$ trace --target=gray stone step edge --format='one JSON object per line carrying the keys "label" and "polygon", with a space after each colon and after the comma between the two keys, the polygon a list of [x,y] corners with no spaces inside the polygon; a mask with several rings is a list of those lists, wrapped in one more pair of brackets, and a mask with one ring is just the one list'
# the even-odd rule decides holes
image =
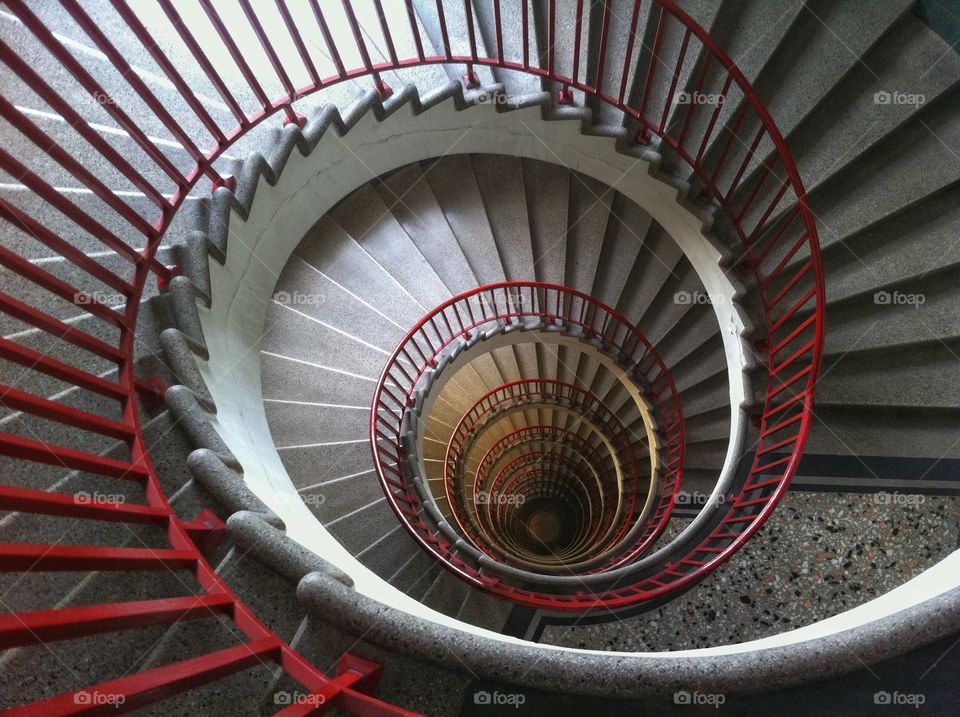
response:
{"label": "gray stone step edge", "polygon": [[[908,652],[960,630],[960,588],[954,588],[911,607],[850,629],[792,644],[718,655],[669,657],[578,652],[573,658],[566,650],[490,639],[411,617],[405,613],[358,594],[322,573],[309,573],[300,580],[296,596],[312,615],[341,627],[387,649],[447,667],[458,664],[475,676],[519,684],[528,688],[594,696],[628,698],[669,697],[684,689],[727,694],[747,694],[768,691],[854,671]],[[263,562],[270,561],[271,542],[265,522],[260,528],[262,539],[256,548]]]}

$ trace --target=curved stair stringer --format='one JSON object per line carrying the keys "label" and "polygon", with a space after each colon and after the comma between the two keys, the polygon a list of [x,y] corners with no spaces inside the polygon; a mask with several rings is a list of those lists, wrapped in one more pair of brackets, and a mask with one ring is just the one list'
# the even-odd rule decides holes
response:
{"label": "curved stair stringer", "polygon": [[[508,153],[554,163],[568,156],[567,167],[611,184],[640,205],[658,207],[656,218],[677,240],[700,274],[717,310],[730,371],[732,443],[723,472],[730,474],[736,466],[736,446],[742,445],[749,393],[746,374],[752,366],[743,336],[751,330],[735,306],[743,288],[716,268],[726,257],[710,237],[711,216],[703,210],[684,211],[686,184],[657,177],[658,156],[626,142],[623,130],[590,126],[590,111],[572,108],[553,109],[548,94],[533,95],[519,103],[508,100],[474,102],[457,83],[422,98],[411,85],[382,102],[372,91],[343,115],[328,105],[301,129],[285,126],[268,158],[256,153],[244,161],[234,192],[222,187],[214,192],[207,226],[193,234],[183,275],[172,282],[170,289],[178,328],[165,331],[162,346],[185,388],[173,388],[168,395],[187,432],[210,463],[216,459],[264,503],[285,523],[289,537],[328,559],[352,578],[358,591],[415,615],[462,629],[478,630],[430,609],[384,582],[349,554],[317,521],[294,489],[278,456],[263,410],[258,345],[276,280],[291,254],[314,221],[355,188],[399,166],[446,153]],[[541,138],[531,130],[545,120],[557,120]],[[235,500],[227,508],[245,509],[243,502]]]}

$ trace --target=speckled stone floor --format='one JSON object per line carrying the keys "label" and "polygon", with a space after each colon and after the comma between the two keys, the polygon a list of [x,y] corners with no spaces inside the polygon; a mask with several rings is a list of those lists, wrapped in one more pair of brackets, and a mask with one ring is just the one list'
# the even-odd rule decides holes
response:
{"label": "speckled stone floor", "polygon": [[[960,527],[960,498],[920,496],[918,504],[870,494],[791,492],[786,497],[762,530],[733,558],[711,576],[678,599],[654,611],[617,622],[598,625],[546,627],[542,639],[543,643],[569,647],[632,651],[658,651],[697,648],[746,641],[794,629],[860,605],[906,582],[956,549]],[[672,534],[684,526],[673,526]]]}

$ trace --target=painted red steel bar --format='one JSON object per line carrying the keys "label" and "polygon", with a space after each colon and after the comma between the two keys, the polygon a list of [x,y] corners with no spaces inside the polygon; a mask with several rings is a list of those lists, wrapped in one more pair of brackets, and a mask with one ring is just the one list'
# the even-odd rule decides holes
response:
{"label": "painted red steel bar", "polygon": [[222,129],[209,113],[191,89],[189,85],[172,62],[153,40],[149,32],[136,15],[129,7],[124,0],[110,0],[113,7],[128,26],[139,39],[147,51],[177,90],[186,103],[202,123],[218,145],[227,142]]}
{"label": "painted red steel bar", "polygon": [[121,603],[108,603],[79,607],[0,615],[0,649],[36,644],[164,624],[172,624],[230,613],[234,604],[228,596],[218,595],[195,596],[167,598]]}
{"label": "painted red steel bar", "polygon": [[12,410],[20,411],[99,434],[125,441],[131,440],[135,434],[132,428],[124,424],[105,418],[93,413],[74,408],[68,405],[40,397],[0,382],[0,404]]}
{"label": "painted red steel bar", "polygon": [[451,49],[450,39],[443,6],[443,0],[436,0],[436,3],[439,25],[441,33],[445,57],[448,61],[452,61],[453,57]]}
{"label": "painted red steel bar", "polygon": [[19,365],[111,399],[124,400],[128,397],[126,391],[117,384],[40,353],[4,338],[0,338],[0,358],[13,362]]}
{"label": "painted red steel bar", "polygon": [[522,69],[529,70],[530,65],[529,30],[529,10],[527,2],[521,0],[521,21],[522,43]]}
{"label": "painted red steel bar", "polygon": [[43,244],[57,254],[104,284],[127,296],[134,292],[131,284],[110,271],[75,247],[57,236],[46,227],[5,200],[0,199],[0,217]]}
{"label": "painted red steel bar", "polygon": [[331,57],[338,72],[338,77],[342,78],[348,75],[344,65],[343,61],[328,25],[324,14],[318,3],[318,0],[310,0],[310,5],[319,28]]}
{"label": "painted red steel bar", "polygon": [[53,445],[22,436],[0,433],[0,455],[116,478],[139,481],[145,480],[149,475],[148,468],[133,461],[129,463],[61,446]]}
{"label": "painted red steel bar", "polygon": [[[271,103],[264,90],[259,80],[247,61],[245,53],[240,50],[221,17],[219,11],[215,8],[210,0],[199,0],[201,6],[213,26],[215,31],[243,77],[248,87],[263,108],[267,108]],[[247,5],[244,0],[240,0],[241,6],[248,18]]]}
{"label": "painted red steel bar", "polygon": [[583,0],[576,0],[576,8],[574,14],[574,42],[572,64],[572,77],[574,84],[579,82],[580,59],[581,51],[581,42],[583,22]]}
{"label": "painted red steel bar", "polygon": [[196,567],[197,554],[190,550],[104,547],[98,546],[79,546],[56,544],[34,544],[1,542],[0,547],[0,572],[24,571],[143,570],[166,570],[189,569]]}
{"label": "painted red steel bar", "polygon": [[472,0],[463,0],[464,15],[465,23],[467,28],[468,42],[470,53],[470,57],[475,60],[478,58],[477,42],[473,19]]}
{"label": "painted red steel bar", "polygon": [[90,172],[85,167],[19,111],[6,98],[0,97],[0,115],[26,136],[38,147],[67,170],[94,194],[141,233],[148,237],[155,235],[157,230]]}
{"label": "painted red steel bar", "polygon": [[154,506],[132,503],[100,500],[93,494],[68,494],[23,488],[14,486],[0,485],[0,510],[78,518],[88,520],[95,520],[164,526],[172,518],[163,510]]}
{"label": "painted red steel bar", "polygon": [[394,43],[386,15],[384,11],[382,0],[374,0],[379,25],[387,46],[388,56],[394,65],[398,65],[399,61]]}
{"label": "painted red steel bar", "polygon": [[623,106],[627,91],[630,70],[633,65],[633,55],[639,23],[639,17],[641,6],[640,0],[636,0],[633,7],[625,52],[624,62],[621,74],[621,79],[617,103],[619,106]]}
{"label": "painted red steel bar", "polygon": [[408,20],[412,36],[414,40],[417,53],[417,60],[421,62],[425,59],[424,50],[419,28],[416,13],[413,4],[413,0],[405,0]]}
{"label": "painted red steel bar", "polygon": [[[122,696],[122,709],[129,710],[155,703],[190,688],[202,685],[277,658],[282,642],[277,638],[270,637],[255,641],[91,686],[78,692],[112,697],[115,703]],[[68,715],[104,713],[104,702],[76,700],[77,693],[71,692],[7,712],[8,717],[24,717],[36,715]],[[116,711],[114,704],[107,704],[106,708]]]}
{"label": "painted red steel bar", "polygon": [[314,62],[304,42],[303,37],[297,24],[291,14],[286,0],[275,0],[276,7],[283,20],[288,33],[296,48],[301,60],[311,79],[312,83],[316,86],[321,83],[321,78]]}
{"label": "painted red steel bar", "polygon": [[557,31],[556,26],[556,0],[549,0],[548,11],[548,44],[546,52],[547,54],[547,75],[555,78],[556,58]]}
{"label": "painted red steel bar", "polygon": [[31,325],[56,337],[67,341],[83,349],[110,361],[119,362],[125,359],[121,350],[91,336],[87,333],[4,293],[0,292],[0,310],[23,322]]}
{"label": "painted red steel bar", "polygon": [[604,73],[608,48],[610,20],[612,11],[611,4],[612,0],[603,0],[603,14],[601,24],[600,44],[598,50],[596,78],[594,86],[598,95],[603,93],[603,87]]}
{"label": "painted red steel bar", "polygon": [[134,263],[142,260],[139,252],[63,196],[38,175],[2,148],[0,148],[0,168],[15,177],[32,191],[106,246]]}
{"label": "painted red steel bar", "polygon": [[124,317],[113,308],[101,302],[96,295],[77,290],[72,285],[4,247],[0,247],[0,265],[28,280],[38,286],[68,302],[72,303],[100,319],[119,327],[123,327]]}
{"label": "painted red steel bar", "polygon": [[381,98],[388,96],[387,86],[383,83],[379,73],[375,71],[366,43],[363,38],[363,33],[352,4],[351,0],[341,0],[342,5],[352,32],[353,38],[362,60],[365,71],[373,76],[376,89]]}
{"label": "painted red steel bar", "polygon": [[653,46],[648,59],[647,72],[640,99],[638,106],[638,115],[644,116],[649,98],[650,92],[660,56],[660,52],[661,42],[665,34],[666,20],[668,16],[667,11],[661,6],[658,14],[656,34],[654,40]]}
{"label": "painted red steel bar", "polygon": [[679,52],[678,58],[673,73],[669,90],[667,94],[659,124],[659,129],[661,133],[665,130],[667,123],[668,115],[670,108],[674,105],[676,94],[676,90],[682,69],[684,64],[691,35],[691,30],[688,28],[684,35]]}

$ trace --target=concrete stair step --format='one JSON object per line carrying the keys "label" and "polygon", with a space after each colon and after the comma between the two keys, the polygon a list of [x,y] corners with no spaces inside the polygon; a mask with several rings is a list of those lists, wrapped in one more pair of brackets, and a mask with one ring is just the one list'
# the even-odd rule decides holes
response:
{"label": "concrete stair step", "polygon": [[960,129],[956,128],[955,117],[960,95],[959,87],[945,93],[940,100],[924,109],[888,137],[875,144],[867,157],[860,158],[812,189],[808,189],[811,206],[818,220],[822,245],[826,245],[851,235],[882,218],[901,210],[960,179],[960,169],[952,157],[944,161],[944,153],[957,155],[960,144]]}
{"label": "concrete stair step", "polygon": [[403,325],[376,309],[367,301],[345,288],[333,278],[319,272],[305,262],[298,259],[289,263],[278,280],[273,300],[309,317],[319,320],[336,330],[383,349],[390,350],[402,339],[406,331]]}
{"label": "concrete stair step", "polygon": [[834,404],[818,401],[816,413],[817,419],[813,422],[807,452],[846,456],[874,455],[910,457],[957,458],[960,454],[957,447],[960,434],[957,430],[958,409],[954,407],[939,408],[907,406],[856,405],[851,403]]}
{"label": "concrete stair step", "polygon": [[882,290],[863,293],[845,300],[828,304],[826,313],[832,329],[826,336],[825,348],[830,354],[855,349],[865,349],[927,341],[931,339],[947,339],[960,335],[956,311],[952,308],[956,285],[948,268],[919,278],[910,279],[886,286]]}
{"label": "concrete stair step", "polygon": [[632,269],[643,250],[643,242],[654,220],[650,215],[618,192],[614,197],[611,207],[593,284],[591,295],[602,302],[612,306],[618,305]]}
{"label": "concrete stair step", "polygon": [[895,215],[882,219],[839,243],[832,244],[825,252],[824,261],[829,263],[830,269],[826,276],[827,301],[838,301],[900,281],[907,277],[922,277],[945,266],[960,263],[960,252],[954,240],[960,224],[960,214],[956,209],[960,191],[960,183],[928,196],[920,202]]}
{"label": "concrete stair step", "polygon": [[[412,326],[423,314],[424,308],[408,290],[401,284],[334,221],[326,215],[309,231],[294,254],[356,296],[360,296],[378,311],[403,326]],[[373,292],[368,291],[370,286],[378,286],[380,290]]]}
{"label": "concrete stair step", "polygon": [[465,155],[447,155],[423,167],[424,175],[444,215],[472,269],[473,274],[480,284],[497,283],[506,279],[497,246],[486,213],[469,157]]}
{"label": "concrete stair step", "polygon": [[305,490],[312,486],[370,471],[374,468],[368,438],[364,436],[351,439],[346,442],[330,441],[321,441],[310,444],[278,444],[278,452],[293,483],[299,490]]}
{"label": "concrete stair step", "polygon": [[577,181],[572,173],[561,171],[555,165],[528,159],[522,161],[523,179],[526,195],[534,273],[537,281],[564,284],[567,251],[567,235],[569,204],[572,184]]}
{"label": "concrete stair step", "polygon": [[381,199],[394,215],[436,273],[440,277],[450,294],[458,294],[478,286],[466,256],[457,243],[456,238],[426,180],[425,172],[429,172],[432,166],[427,166],[425,171],[419,164],[412,164],[393,173],[374,185]]}
{"label": "concrete stair step", "polygon": [[331,211],[331,215],[345,231],[349,234],[401,284],[411,292],[423,306],[430,308],[439,304],[451,295],[399,223],[369,184],[362,186]]}
{"label": "concrete stair step", "polygon": [[512,609],[512,605],[502,600],[487,595],[473,589],[466,597],[457,615],[458,619],[498,632],[503,628]]}
{"label": "concrete stair step", "polygon": [[271,328],[260,346],[265,350],[303,361],[307,361],[365,377],[376,378],[379,374],[394,347],[384,340],[383,346],[376,346],[350,334],[338,330],[327,322],[313,318],[299,309],[275,301],[268,307],[266,323]]}
{"label": "concrete stair step", "polygon": [[346,549],[355,554],[367,546],[374,540],[381,535],[384,526],[393,525],[396,521],[396,517],[392,510],[387,504],[385,496],[381,496],[365,506],[335,522],[328,523],[325,527]]}
{"label": "concrete stair step", "polygon": [[[895,130],[960,80],[960,63],[944,55],[945,43],[911,13],[900,15],[891,28],[806,116],[797,126],[784,134],[802,177],[808,189],[818,184],[844,164],[869,151],[874,143]],[[892,97],[893,91],[914,95],[923,94],[923,102]],[[885,102],[886,96],[877,97],[877,93],[891,93],[890,102]]]}
{"label": "concrete stair step", "polygon": [[830,354],[826,356],[817,390],[817,401],[832,404],[876,405],[879,411],[888,405],[919,408],[954,408],[958,406],[957,376],[954,368],[960,346],[956,340],[950,341],[929,340],[921,343],[911,343],[898,346],[853,351],[842,354]]}
{"label": "concrete stair step", "polygon": [[369,410],[363,406],[345,408],[340,406],[314,405],[299,403],[282,403],[272,400],[266,400],[265,408],[272,430],[289,442],[287,445],[305,445],[322,441],[326,442],[349,441],[364,435],[368,427],[368,418]]}
{"label": "concrete stair step", "polygon": [[446,570],[441,570],[431,586],[423,596],[422,601],[425,605],[445,614],[455,617],[459,612],[463,601],[473,588]]}

